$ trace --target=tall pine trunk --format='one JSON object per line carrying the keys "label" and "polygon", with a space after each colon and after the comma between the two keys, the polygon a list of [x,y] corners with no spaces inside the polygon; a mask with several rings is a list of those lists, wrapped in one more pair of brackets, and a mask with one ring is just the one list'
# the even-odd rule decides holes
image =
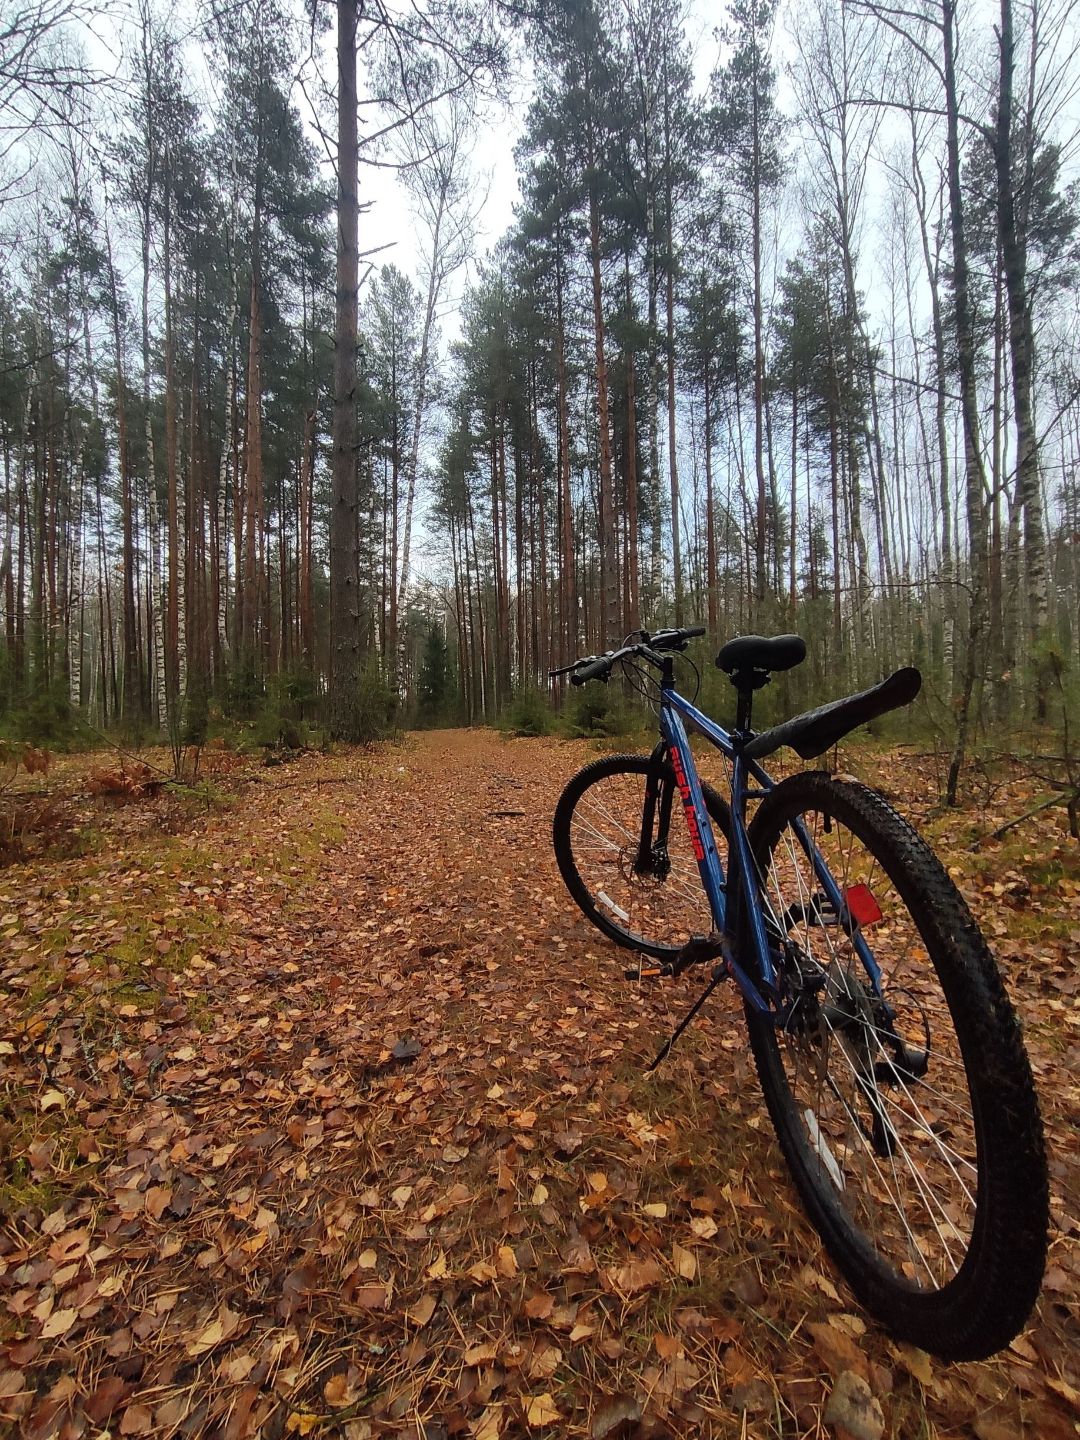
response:
{"label": "tall pine trunk", "polygon": [[[993,139],[997,181],[997,214],[1001,257],[1008,303],[1009,337],[1016,443],[1016,478],[1023,506],[1029,642],[1032,649],[1046,627],[1049,614],[1046,533],[1039,470],[1038,439],[1034,422],[1032,396],[1034,346],[1026,270],[1026,235],[1018,219],[1014,184],[1012,143],[1014,54],[1012,0],[1000,0],[998,107]],[[1045,707],[1045,696],[1040,688],[1038,703],[1040,718]]]}
{"label": "tall pine trunk", "polygon": [[601,616],[599,635],[603,646],[613,648],[618,642],[618,584],[608,386],[600,261],[600,230],[595,161],[590,133],[589,173],[589,224],[599,447],[600,486],[599,505]]}
{"label": "tall pine trunk", "polygon": [[976,687],[981,674],[986,584],[987,529],[979,422],[975,346],[971,309],[959,138],[959,106],[955,66],[955,0],[942,0],[943,71],[945,83],[948,194],[953,266],[954,317],[964,439],[967,519],[970,560],[970,590],[968,631],[954,745],[947,778],[946,800],[951,806],[957,803],[959,775],[964,761],[972,722]]}
{"label": "tall pine trunk", "polygon": [[359,495],[356,412],[358,313],[358,152],[356,54],[357,0],[337,0],[338,114],[338,237],[337,241],[334,394],[330,530],[331,648],[330,695],[330,726],[333,736],[350,741],[361,739],[360,675],[361,665],[361,625],[359,589],[358,518]]}

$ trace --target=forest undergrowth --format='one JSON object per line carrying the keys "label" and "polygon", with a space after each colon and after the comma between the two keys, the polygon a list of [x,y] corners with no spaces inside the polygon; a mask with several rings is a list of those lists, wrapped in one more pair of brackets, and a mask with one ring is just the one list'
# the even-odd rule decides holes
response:
{"label": "forest undergrowth", "polygon": [[0,869],[0,1433],[46,1436],[376,1436],[805,1437],[837,1433],[837,1397],[854,1373],[870,1385],[869,1436],[1055,1440],[1076,1434],[1080,1400],[1080,1157],[1076,1156],[1080,854],[1062,811],[1044,811],[989,845],[971,842],[1033,804],[1036,781],[1006,774],[960,810],[940,810],[940,759],[915,747],[850,746],[838,763],[878,784],[930,834],[991,937],[1025,1026],[1051,1144],[1052,1246],[1043,1294],[1029,1329],[999,1358],[950,1368],[891,1341],[859,1312],[798,1209],[769,1128],[733,996],[722,992],[657,1075],[643,1069],[694,990],[638,989],[622,980],[624,960],[571,906],[551,857],[550,818],[564,780],[596,751],[586,742],[446,730],[339,755],[307,755],[270,767],[218,759],[196,784],[177,790],[127,766],[130,787],[104,786],[101,756],[72,756],[16,781],[21,803],[56,806],[56,844]]}

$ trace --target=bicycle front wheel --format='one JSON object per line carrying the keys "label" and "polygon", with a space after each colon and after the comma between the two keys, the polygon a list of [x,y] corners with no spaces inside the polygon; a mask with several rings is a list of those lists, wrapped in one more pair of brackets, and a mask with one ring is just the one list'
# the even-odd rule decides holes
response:
{"label": "bicycle front wheel", "polygon": [[[662,765],[659,775],[661,794],[656,804],[644,868],[639,863],[647,781],[654,768],[648,756],[620,755],[601,759],[587,766],[570,780],[561,796],[553,819],[553,842],[560,871],[573,898],[592,923],[616,943],[663,960],[673,958],[692,936],[710,934],[713,928],[711,909],[700,878],[671,765]],[[708,785],[702,786],[717,843],[730,834],[730,811],[725,801]]]}
{"label": "bicycle front wheel", "polygon": [[[992,957],[966,904],[929,848],[879,794],[857,783],[806,772],[782,782],[762,802],[749,829],[768,937],[789,1011],[780,1025],[747,1011],[755,1060],[777,1136],[810,1218],[860,1301],[895,1335],[951,1361],[982,1358],[1007,1345],[1025,1324],[1039,1291],[1045,1262],[1048,1215],[1047,1175],[1039,1110],[1020,1030]],[[745,912],[738,932],[745,957],[752,953]]]}

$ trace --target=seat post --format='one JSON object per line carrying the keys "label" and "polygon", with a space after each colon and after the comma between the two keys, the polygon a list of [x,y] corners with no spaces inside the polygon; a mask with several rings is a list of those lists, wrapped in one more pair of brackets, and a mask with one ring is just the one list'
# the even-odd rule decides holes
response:
{"label": "seat post", "polygon": [[751,729],[753,693],[769,683],[771,677],[768,672],[752,666],[735,670],[729,677],[737,692],[736,733],[746,733]]}
{"label": "seat post", "polygon": [[736,732],[749,732],[751,725],[753,690],[751,686],[738,682],[744,677],[736,677],[737,695]]}

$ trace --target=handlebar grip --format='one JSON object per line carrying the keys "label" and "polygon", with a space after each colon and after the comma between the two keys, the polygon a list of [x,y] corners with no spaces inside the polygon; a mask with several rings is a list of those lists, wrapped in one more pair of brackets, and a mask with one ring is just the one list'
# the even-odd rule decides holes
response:
{"label": "handlebar grip", "polygon": [[687,627],[682,633],[688,638],[696,638],[706,635],[708,627],[702,626]]}
{"label": "handlebar grip", "polygon": [[571,676],[571,683],[576,686],[582,685],[594,679],[601,678],[607,679],[613,662],[611,654],[597,658],[575,671]]}

